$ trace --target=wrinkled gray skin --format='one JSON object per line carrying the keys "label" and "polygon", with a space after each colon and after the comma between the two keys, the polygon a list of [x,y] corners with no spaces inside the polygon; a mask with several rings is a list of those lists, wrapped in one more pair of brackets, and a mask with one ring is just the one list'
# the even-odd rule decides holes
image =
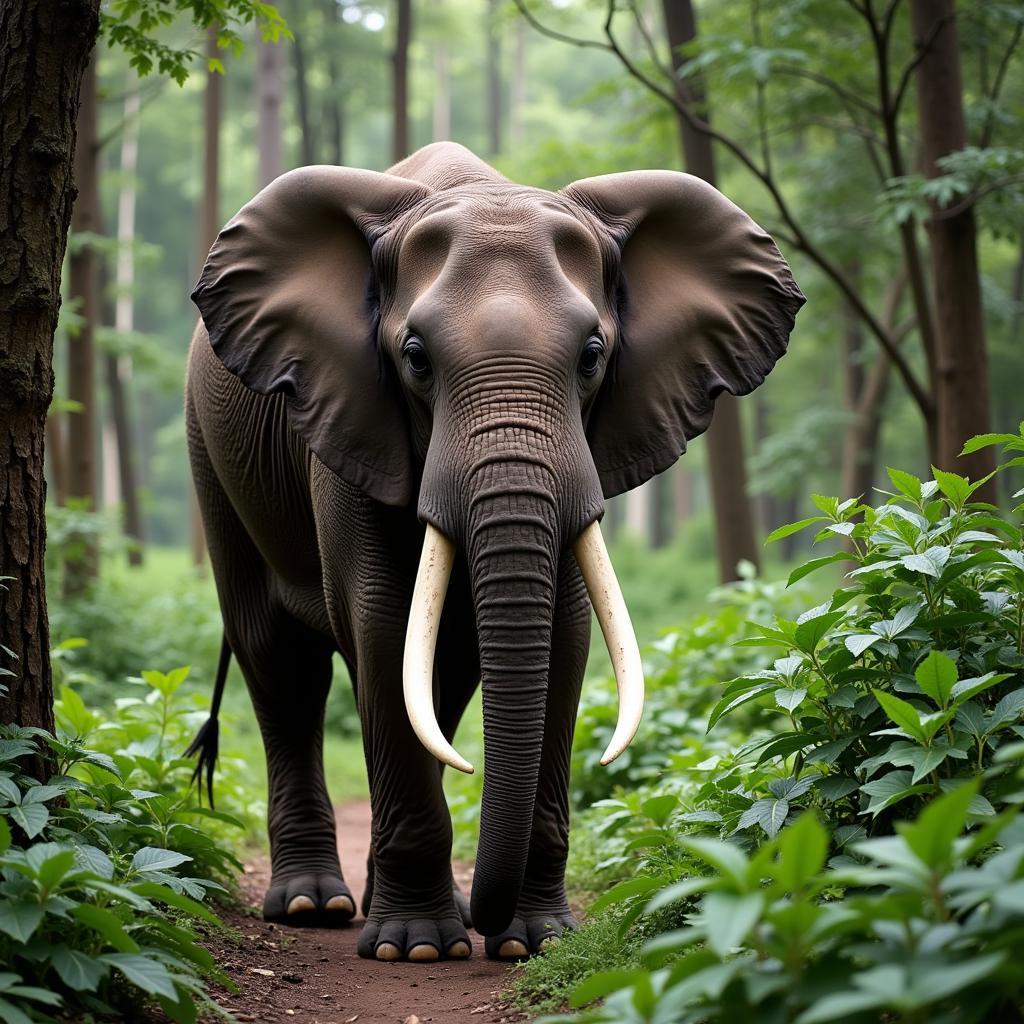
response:
{"label": "wrinkled gray skin", "polygon": [[402,659],[410,599],[426,520],[456,542],[458,556],[444,611],[436,661],[437,719],[449,739],[480,679],[483,687],[485,754],[481,833],[470,909],[491,956],[526,955],[573,923],[565,897],[570,746],[589,640],[590,605],[570,546],[584,527],[602,515],[604,499],[666,468],[708,423],[716,394],[755,388],[783,351],[801,296],[772,242],[750,219],[702,181],[669,172],[639,172],[584,181],[555,193],[513,185],[461,147],[443,143],[422,150],[384,175],[338,168],[306,168],[278,179],[230,222],[215,245],[194,296],[203,316],[191,345],[186,401],[189,448],[228,640],[246,676],[268,758],[273,876],[263,910],[269,920],[322,925],[346,921],[355,909],[337,857],[334,821],[322,770],[322,733],[333,651],[341,651],[354,681],[372,798],[371,888],[363,897],[362,956],[467,956],[465,904],[451,883],[451,828],[437,763],[417,741],[407,719],[402,696]]}

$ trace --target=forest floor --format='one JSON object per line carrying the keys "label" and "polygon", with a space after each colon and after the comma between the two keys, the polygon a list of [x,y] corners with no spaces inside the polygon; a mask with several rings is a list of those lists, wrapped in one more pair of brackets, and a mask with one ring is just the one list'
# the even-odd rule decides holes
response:
{"label": "forest floor", "polygon": [[[260,857],[248,862],[240,884],[245,905],[221,914],[232,933],[207,944],[222,967],[240,989],[236,994],[217,988],[213,996],[240,1021],[261,1024],[507,1024],[528,1020],[526,1015],[509,1007],[501,997],[510,972],[509,966],[486,959],[482,938],[471,930],[474,955],[467,961],[426,964],[390,964],[362,959],[355,952],[362,916],[343,929],[292,929],[264,922],[258,913],[270,875],[269,858]],[[339,847],[345,878],[359,903],[363,891],[370,830],[369,801],[357,801],[337,808]],[[472,866],[455,864],[456,880],[468,892],[472,877]]]}

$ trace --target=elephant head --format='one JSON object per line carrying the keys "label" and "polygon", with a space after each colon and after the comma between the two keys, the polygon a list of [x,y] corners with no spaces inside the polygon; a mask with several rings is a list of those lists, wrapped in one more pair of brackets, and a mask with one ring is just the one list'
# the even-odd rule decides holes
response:
{"label": "elephant head", "polygon": [[458,145],[430,145],[384,174],[338,167],[307,167],[281,176],[246,206],[221,232],[194,293],[216,354],[227,368],[258,393],[285,393],[290,422],[320,460],[345,480],[386,505],[415,505],[427,533],[412,604],[405,660],[406,703],[416,735],[446,764],[472,771],[437,728],[432,691],[434,641],[454,553],[461,549],[469,568],[477,617],[483,694],[486,765],[473,915],[481,932],[500,931],[512,916],[525,868],[541,752],[558,564],[568,550],[575,552],[607,639],[620,688],[620,721],[604,760],[621,753],[639,723],[643,687],[635,639],[597,527],[605,500],[668,468],[710,421],[717,395],[750,393],[783,353],[802,297],[770,236],[712,187],[697,178],[668,171],[638,171],[577,181],[557,193],[515,185]]}

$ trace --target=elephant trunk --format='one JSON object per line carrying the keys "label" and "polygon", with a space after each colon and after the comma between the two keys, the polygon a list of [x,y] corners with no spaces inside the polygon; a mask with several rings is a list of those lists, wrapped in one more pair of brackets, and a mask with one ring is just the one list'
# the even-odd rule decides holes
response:
{"label": "elephant trunk", "polygon": [[560,536],[551,480],[531,479],[547,472],[532,464],[489,465],[484,475],[493,483],[481,482],[471,499],[467,527],[467,546],[477,617],[483,705],[485,766],[479,843],[471,903],[474,925],[482,934],[498,934],[512,921],[522,885],[529,849],[544,732],[550,650]]}

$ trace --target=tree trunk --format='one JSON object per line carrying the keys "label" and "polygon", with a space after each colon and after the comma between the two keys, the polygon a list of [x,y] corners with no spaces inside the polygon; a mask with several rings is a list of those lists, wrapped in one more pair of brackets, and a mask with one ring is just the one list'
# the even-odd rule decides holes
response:
{"label": "tree trunk", "polygon": [[636,539],[646,544],[650,544],[651,509],[652,487],[649,481],[628,492],[625,498],[625,510],[624,525],[628,533]]}
{"label": "tree trunk", "polygon": [[[994,449],[988,448],[958,460],[961,445],[971,436],[990,431],[990,393],[981,291],[978,268],[975,217],[971,205],[959,211],[962,201],[956,197],[947,207],[934,204],[928,227],[937,317],[935,327],[936,366],[937,454],[940,468],[978,478],[995,469]],[[963,108],[958,31],[954,0],[911,0],[911,24],[917,49],[931,41],[916,70],[917,97],[923,170],[931,178],[943,173],[938,160],[968,145]],[[974,494],[975,500],[996,501],[996,488],[993,480]]]}
{"label": "tree trunk", "polygon": [[[708,461],[719,573],[722,583],[737,579],[736,565],[744,559],[760,569],[760,553],[755,537],[752,509],[747,487],[745,448],[738,404],[731,396],[724,395],[717,400],[713,421],[707,433]],[[663,0],[663,12],[674,70],[678,73],[684,61],[680,48],[697,37],[696,16],[691,0]],[[678,125],[684,163],[688,171],[714,185],[716,178],[711,138],[696,130],[680,115]],[[677,80],[681,98],[709,120],[703,83],[698,79]]]}
{"label": "tree trunk", "polygon": [[395,45],[393,56],[393,132],[392,161],[397,163],[406,157],[410,152],[408,106],[408,54],[412,29],[411,0],[397,0],[397,19]]}
{"label": "tree trunk", "polygon": [[72,168],[81,83],[98,30],[98,0],[21,0],[0,6],[0,186],[0,342],[0,505],[0,576],[9,576],[0,595],[0,641],[13,655],[0,648],[0,664],[15,674],[2,678],[7,691],[0,694],[0,722],[53,729],[53,699],[44,575],[45,513],[44,441],[47,411],[53,392],[52,351],[60,301],[60,276],[74,196]]}
{"label": "tree trunk", "polygon": [[[125,99],[123,132],[120,163],[121,185],[118,197],[116,287],[114,326],[119,335],[126,335],[134,330],[134,245],[135,241],[136,175],[138,155],[140,96],[134,77]],[[106,358],[106,374],[112,419],[116,438],[120,497],[122,505],[124,532],[131,542],[127,554],[129,565],[143,564],[143,525],[137,482],[135,445],[129,401],[132,366],[130,356],[108,354]]]}
{"label": "tree trunk", "polygon": [[438,42],[434,52],[434,89],[432,119],[432,137],[434,141],[443,141],[451,138],[451,116],[450,59],[448,47],[445,42]]}
{"label": "tree trunk", "polygon": [[329,147],[327,151],[330,159],[335,165],[342,165],[344,153],[344,90],[336,58],[338,18],[338,6],[335,0],[327,0],[324,13],[327,36],[327,69],[329,85],[329,96],[325,103],[324,118],[328,128]]}
{"label": "tree trunk", "polygon": [[502,152],[502,119],[503,113],[501,59],[501,45],[497,22],[499,14],[500,0],[488,0],[486,19],[486,30],[487,50],[486,55],[488,88],[487,93],[487,121],[488,155],[494,157]]}
{"label": "tree trunk", "polygon": [[[79,239],[71,254],[69,294],[81,323],[68,345],[68,399],[79,403],[79,408],[69,414],[67,426],[68,454],[68,500],[81,503],[88,511],[97,512],[97,406],[95,330],[100,318],[100,258],[93,243]],[[77,144],[74,161],[75,184],[78,192],[72,215],[72,236],[101,233],[98,179],[99,175],[98,116],[96,59],[94,54],[82,81]],[[69,548],[64,567],[64,594],[69,597],[81,595],[98,572],[98,551],[94,538],[80,535]]]}
{"label": "tree trunk", "polygon": [[296,94],[300,125],[300,165],[308,166],[316,163],[316,143],[314,129],[310,118],[306,63],[304,46],[300,34],[296,33],[293,45],[293,50],[295,61],[295,72]]}
{"label": "tree trunk", "polygon": [[[258,163],[259,187],[263,188],[282,173],[281,121],[280,114],[282,99],[282,51],[276,43],[260,42],[259,47],[259,62],[257,74]],[[308,124],[303,120],[303,139],[307,138],[306,131]]]}
{"label": "tree trunk", "polygon": [[526,57],[526,35],[527,27],[524,19],[517,18],[515,24],[515,48],[512,75],[510,103],[510,132],[512,145],[517,148],[525,144],[525,111],[527,96]]}
{"label": "tree trunk", "polygon": [[[198,237],[198,268],[201,269],[220,227],[219,210],[219,139],[222,103],[222,76],[208,69],[204,99],[204,149],[202,201]],[[190,479],[189,485],[192,561],[197,568],[204,564],[206,549],[205,533],[194,487]],[[206,53],[208,57],[217,56],[217,28],[215,24],[208,28]],[[262,180],[263,163],[261,150],[260,171]]]}

